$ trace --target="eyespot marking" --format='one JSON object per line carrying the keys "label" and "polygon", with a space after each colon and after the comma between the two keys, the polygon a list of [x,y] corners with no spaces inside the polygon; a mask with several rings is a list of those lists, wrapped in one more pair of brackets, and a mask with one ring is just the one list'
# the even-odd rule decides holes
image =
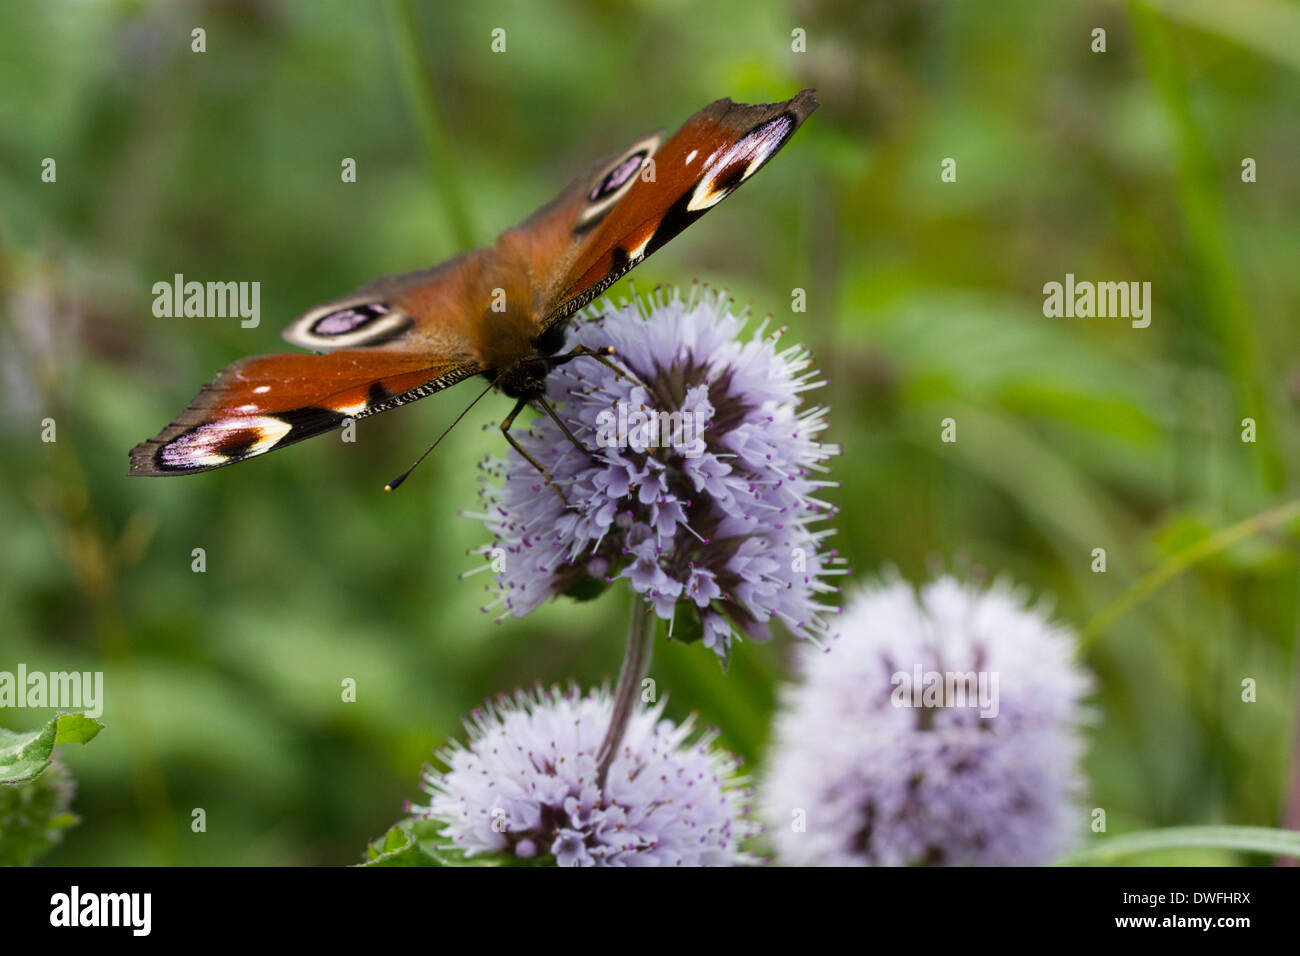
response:
{"label": "eyespot marking", "polygon": [[360,298],[352,302],[330,303],[312,310],[295,322],[284,334],[285,339],[294,344],[324,352],[356,347],[375,347],[400,338],[408,332],[413,323],[412,317],[396,305]]}
{"label": "eyespot marking", "polygon": [[573,228],[573,235],[579,236],[595,227],[635,184],[638,175],[644,168],[659,145],[659,136],[650,136],[635,144],[621,157],[614,161],[587,195],[585,206]]}
{"label": "eyespot marking", "polygon": [[384,305],[376,303],[354,306],[327,314],[316,321],[310,329],[312,335],[327,336],[347,334],[361,329],[376,319],[388,314],[390,310]]}
{"label": "eyespot marking", "polygon": [[647,149],[641,149],[629,156],[612,169],[592,191],[588,198],[588,202],[596,202],[623,187],[635,173],[639,171],[649,153]]}

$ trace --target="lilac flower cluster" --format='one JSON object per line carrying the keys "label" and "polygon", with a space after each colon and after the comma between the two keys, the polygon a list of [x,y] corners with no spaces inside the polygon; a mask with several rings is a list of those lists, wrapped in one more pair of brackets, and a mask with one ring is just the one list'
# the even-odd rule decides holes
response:
{"label": "lilac flower cluster", "polygon": [[699,639],[724,659],[736,634],[764,639],[774,619],[798,636],[816,640],[827,635],[825,593],[838,590],[825,581],[840,560],[820,547],[832,530],[813,527],[836,512],[817,496],[830,482],[813,476],[838,449],[817,439],[826,426],[824,406],[800,408],[801,393],[821,385],[807,352],[800,347],[778,348],[778,336],[759,329],[741,342],[737,338],[747,320],[722,294],[670,292],[617,305],[606,303],[572,326],[566,346],[614,347],[617,370],[583,357],[552,372],[546,396],[586,452],[574,446],[553,421],[540,417],[520,443],[553,478],[554,488],[518,453],[485,463],[482,519],[494,538],[481,552],[496,562],[493,606],[519,618],[558,593],[580,594],[624,578],[681,640]]}
{"label": "lilac flower cluster", "polygon": [[714,746],[715,731],[692,738],[692,721],[676,725],[662,718],[663,704],[634,714],[602,788],[597,787],[597,751],[611,719],[612,704],[607,692],[540,690],[503,697],[475,712],[467,723],[468,747],[455,743],[437,755],[446,772],[425,767],[423,789],[432,797],[428,806],[407,808],[418,816],[445,823],[444,836],[469,856],[492,853],[565,866],[743,865],[753,862],[741,846],[759,828],[747,818],[749,791],[735,772],[740,761]]}
{"label": "lilac flower cluster", "polygon": [[[982,591],[946,575],[925,586],[918,597],[909,584],[897,579],[869,587],[851,600],[838,638],[823,652],[808,646],[799,648],[802,683],[786,689],[760,798],[780,862],[796,865],[1033,865],[1054,859],[1082,832],[1083,818],[1077,804],[1083,786],[1079,765],[1084,747],[1078,728],[1087,716],[1080,703],[1090,686],[1089,676],[1074,664],[1075,636],[1003,583]],[[967,699],[948,699],[954,690]]]}

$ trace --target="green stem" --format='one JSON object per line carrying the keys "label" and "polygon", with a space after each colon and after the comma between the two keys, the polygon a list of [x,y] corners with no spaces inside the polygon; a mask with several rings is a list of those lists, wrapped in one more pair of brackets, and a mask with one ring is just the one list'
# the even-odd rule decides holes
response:
{"label": "green stem", "polygon": [[1188,271],[1198,310],[1179,317],[1181,322],[1200,317],[1218,345],[1218,353],[1235,389],[1238,407],[1234,419],[1250,416],[1258,422],[1258,436],[1254,451],[1263,484],[1272,491],[1280,490],[1284,483],[1284,466],[1277,444],[1278,429],[1272,425],[1276,417],[1270,395],[1266,358],[1248,300],[1238,277],[1244,271],[1234,257],[1223,210],[1225,202],[1220,183],[1220,158],[1207,146],[1195,119],[1185,64],[1181,61],[1167,24],[1143,0],[1130,0],[1128,5],[1134,36],[1175,138],[1177,191],[1182,228],[1187,242]]}
{"label": "green stem", "polygon": [[1171,555],[1164,563],[1139,579],[1126,591],[1095,615],[1082,632],[1080,645],[1086,647],[1108,630],[1117,620],[1183,571],[1245,539],[1285,524],[1300,517],[1300,498],[1269,511],[1256,515],[1223,529],[1212,535]]}
{"label": "green stem", "polygon": [[460,179],[451,142],[445,133],[432,80],[422,49],[416,14],[411,0],[391,0],[389,5],[394,43],[402,74],[408,106],[424,140],[432,173],[453,237],[460,251],[475,247],[474,231],[467,211],[461,199]]}

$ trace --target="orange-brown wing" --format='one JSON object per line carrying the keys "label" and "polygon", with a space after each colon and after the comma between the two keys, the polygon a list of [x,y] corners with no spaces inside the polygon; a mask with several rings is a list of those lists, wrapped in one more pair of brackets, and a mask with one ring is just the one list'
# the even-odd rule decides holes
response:
{"label": "orange-brown wing", "polygon": [[539,335],[572,315],[736,189],[779,151],[818,104],[811,90],[805,90],[786,102],[747,106],[723,98],[700,110],[660,147],[656,135],[596,167],[594,175],[578,181],[522,225],[502,235],[497,247],[503,261],[518,263],[532,275],[537,297],[534,314],[540,316]]}
{"label": "orange-brown wing", "polygon": [[206,384],[184,412],[153,439],[140,443],[130,452],[130,475],[173,475],[199,473],[269,452],[342,426],[347,419],[358,419],[422,398],[481,371],[476,362],[389,349],[347,349],[323,355],[281,354],[248,358],[228,365],[212,383]]}
{"label": "orange-brown wing", "polygon": [[417,351],[443,356],[474,358],[474,326],[490,303],[485,275],[494,268],[495,250],[488,249],[470,252],[424,270],[377,278],[346,295],[309,310],[282,332],[285,341],[320,353],[344,349],[385,348],[401,351]]}
{"label": "orange-brown wing", "polygon": [[604,157],[575,179],[552,201],[539,209],[523,222],[499,236],[496,248],[498,262],[528,280],[531,295],[526,311],[539,320],[545,318],[554,302],[557,289],[567,280],[573,264],[591,235],[613,208],[631,189],[662,141],[662,130],[644,137],[619,153]]}
{"label": "orange-brown wing", "polygon": [[485,272],[496,269],[494,250],[477,250],[422,271],[378,278],[347,295],[309,311],[284,330],[285,340],[325,355],[284,354],[254,357],[231,364],[203,389],[184,412],[154,438],[131,450],[129,475],[171,475],[197,473],[232,464],[340,427],[348,418],[358,419],[422,398],[484,370],[473,336],[473,323],[486,306],[483,289]]}

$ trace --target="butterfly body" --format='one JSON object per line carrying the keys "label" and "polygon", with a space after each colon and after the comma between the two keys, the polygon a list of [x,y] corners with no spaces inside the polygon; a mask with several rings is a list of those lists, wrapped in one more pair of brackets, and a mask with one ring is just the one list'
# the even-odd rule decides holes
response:
{"label": "butterfly body", "polygon": [[197,473],[241,461],[422,398],[479,374],[517,403],[503,430],[523,405],[540,401],[550,370],[577,355],[561,355],[567,320],[612,284],[715,205],[770,160],[818,104],[809,90],[783,103],[748,106],[720,100],[702,109],[665,142],[657,133],[600,162],[527,220],[502,234],[493,246],[464,254],[426,270],[375,279],[350,294],[308,311],[284,331],[285,340],[317,354],[292,353],[246,358],[225,368],[169,426],[131,451],[130,475],[171,475]]}

